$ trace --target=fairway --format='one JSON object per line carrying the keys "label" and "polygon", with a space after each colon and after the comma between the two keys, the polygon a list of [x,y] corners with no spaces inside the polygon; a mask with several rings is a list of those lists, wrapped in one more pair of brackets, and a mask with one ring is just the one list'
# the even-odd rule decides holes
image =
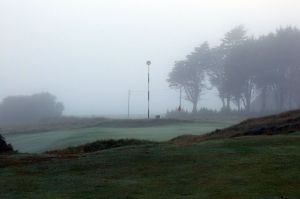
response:
{"label": "fairway", "polygon": [[129,128],[127,127],[111,127],[103,126],[91,128],[85,128],[69,130],[45,132],[28,134],[6,134],[6,140],[13,145],[14,148],[20,152],[35,153],[41,153],[50,150],[59,149],[71,146],[75,146],[98,140],[111,139],[131,138],[155,141],[166,141],[177,136],[188,134],[200,135],[214,130],[220,128],[228,127],[232,123],[220,122],[202,122],[180,123],[174,124],[158,126],[140,127]]}

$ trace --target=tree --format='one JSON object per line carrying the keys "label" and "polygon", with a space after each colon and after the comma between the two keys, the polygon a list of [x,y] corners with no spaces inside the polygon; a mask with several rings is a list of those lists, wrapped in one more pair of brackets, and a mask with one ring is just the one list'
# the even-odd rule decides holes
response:
{"label": "tree", "polygon": [[217,47],[210,49],[210,63],[208,64],[209,68],[208,67],[206,72],[207,72],[209,79],[211,85],[217,89],[218,93],[218,95],[222,103],[222,108],[224,111],[226,107],[226,103],[225,100],[227,95],[226,92],[224,85],[224,83],[226,79],[225,75],[224,60],[224,54],[222,50],[218,47]]}
{"label": "tree", "polygon": [[299,98],[299,88],[300,84],[299,80],[300,70],[300,59],[299,55],[300,51],[300,32],[297,28],[288,27],[277,30],[275,34],[269,34],[269,35],[260,37],[258,41],[260,56],[255,57],[260,67],[257,72],[256,85],[260,89],[262,98],[262,107],[265,107],[267,100],[268,93],[274,96],[276,107],[272,108],[277,111],[281,111],[300,107]]}
{"label": "tree", "polygon": [[229,77],[226,73],[226,64],[225,66],[226,61],[232,52],[232,50],[243,44],[247,38],[246,33],[244,26],[241,25],[234,28],[230,31],[226,33],[220,45],[212,49],[210,55],[210,62],[208,72],[210,79],[211,84],[216,87],[219,93],[219,96],[221,100],[223,105],[223,109],[230,110],[230,102],[234,96],[231,96],[230,92],[228,91],[228,87],[225,86],[225,82],[227,81]]}
{"label": "tree", "polygon": [[254,97],[256,85],[255,84],[255,80],[257,69],[256,57],[258,56],[258,52],[256,46],[256,41],[253,39],[248,39],[239,45],[231,49],[231,52],[226,59],[225,64],[225,69],[226,79],[224,83],[228,94],[230,95],[237,106],[240,112],[243,106],[248,113],[250,111],[250,107]]}
{"label": "tree", "polygon": [[246,32],[245,27],[242,25],[238,25],[240,26],[237,26],[225,34],[224,38],[222,40],[222,44],[221,42],[220,48],[224,50],[224,54],[225,56],[229,55],[232,49],[244,43],[244,41],[248,39],[247,35],[246,37],[247,31]]}
{"label": "tree", "polygon": [[[226,33],[220,45],[210,49],[207,43],[197,48],[184,60],[176,63],[174,68],[169,77],[170,86],[180,86],[185,89],[187,97],[194,105],[193,111],[197,111],[197,104],[201,93],[206,82],[205,79],[207,75],[212,86],[216,88],[223,105],[223,110],[230,110],[232,102],[237,107],[238,111],[244,111],[249,112],[253,110],[263,111],[283,111],[298,108],[300,108],[300,94],[299,90],[300,84],[300,30],[292,27],[282,28],[273,33],[257,38],[250,38],[246,36],[246,32],[243,26],[239,26]],[[257,108],[257,102],[261,102],[259,110]],[[252,107],[256,105],[254,109]]]}
{"label": "tree", "polygon": [[291,109],[294,104],[298,104],[297,99],[297,93],[299,93],[299,81],[300,59],[299,55],[300,51],[300,32],[297,28],[288,27],[286,28],[282,28],[277,31],[274,39],[275,51],[273,55],[274,65],[276,66],[276,70],[278,77],[276,82],[277,104],[280,110]]}
{"label": "tree", "polygon": [[174,67],[169,76],[168,80],[170,87],[175,88],[182,87],[186,95],[186,99],[193,104],[193,113],[197,112],[197,108],[200,97],[204,87],[205,73],[205,69],[207,68],[209,52],[209,46],[207,42],[204,42],[200,47],[196,48],[191,54],[187,56],[186,60],[176,62]]}
{"label": "tree", "polygon": [[36,122],[43,119],[52,118],[56,118],[61,116],[64,109],[64,107],[62,103],[56,101],[56,97],[48,93],[40,93],[35,95],[27,96],[11,96],[4,99],[0,106],[0,122],[5,124],[9,124],[26,123]]}

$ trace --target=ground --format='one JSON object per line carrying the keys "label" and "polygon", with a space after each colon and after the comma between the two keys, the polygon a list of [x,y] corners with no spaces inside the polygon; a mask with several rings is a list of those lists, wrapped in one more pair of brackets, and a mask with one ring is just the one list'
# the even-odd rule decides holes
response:
{"label": "ground", "polygon": [[184,134],[191,134],[200,135],[214,130],[219,128],[223,128],[231,125],[234,122],[219,122],[211,121],[199,122],[177,121],[169,120],[165,121],[163,120],[159,121],[131,120],[129,121],[115,120],[113,121],[105,122],[98,124],[94,127],[51,131],[47,132],[41,132],[11,133],[5,135],[7,142],[12,144],[16,150],[21,152],[36,153],[46,152],[45,151],[74,146],[97,140],[110,139],[132,138],[139,139],[144,139],[154,141],[165,141]]}
{"label": "ground", "polygon": [[[300,117],[296,116],[294,120],[282,116],[280,121],[287,120],[288,125],[284,125],[274,128],[272,123],[273,119],[254,120],[243,122],[231,128],[216,131],[208,136],[202,136],[203,133],[228,125],[230,123],[204,122],[164,121],[154,124],[150,122],[115,121],[91,127],[69,129],[61,131],[14,133],[8,136],[8,140],[13,141],[20,151],[31,151],[36,154],[23,153],[0,155],[0,198],[50,198],[103,198],[107,199],[138,198],[175,198],[216,199],[296,199],[300,198],[300,131],[296,131]],[[106,141],[97,143],[97,147],[105,146],[103,150],[84,154],[81,150],[75,150],[75,153],[40,153],[54,146],[59,148],[64,146],[77,145],[82,142],[93,141],[108,138],[142,138],[164,142],[133,141],[140,143],[136,145],[128,145],[116,148],[109,148]],[[261,130],[264,120],[269,128],[283,132],[282,134],[271,135],[268,130]],[[199,135],[182,137],[168,141],[164,140],[187,133]],[[257,131],[262,132],[266,131],[266,135],[257,135]],[[241,135],[242,137],[232,136],[230,129],[234,130],[234,135]],[[253,132],[255,128],[255,134],[250,137],[248,132]],[[284,132],[286,127],[290,132]]]}
{"label": "ground", "polygon": [[105,150],[100,152],[82,155],[53,157],[48,155],[23,155],[1,156],[0,175],[0,190],[1,198],[124,198],[221,198],[226,198],[230,199],[241,198],[245,199],[250,198],[278,199],[285,198],[292,199],[300,198],[300,136],[296,134],[284,135],[256,137],[247,137],[231,139],[208,141],[190,145],[177,145],[172,143],[154,144],[148,144],[140,146],[134,146]]}

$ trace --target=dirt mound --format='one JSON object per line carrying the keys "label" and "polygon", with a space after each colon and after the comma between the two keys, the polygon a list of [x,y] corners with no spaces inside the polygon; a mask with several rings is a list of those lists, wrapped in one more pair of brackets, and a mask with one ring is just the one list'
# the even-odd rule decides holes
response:
{"label": "dirt mound", "polygon": [[300,110],[286,112],[276,115],[269,116],[260,118],[255,118],[246,120],[238,124],[221,130],[219,129],[213,132],[204,135],[198,136],[188,135],[190,136],[183,136],[175,138],[170,141],[177,143],[190,143],[197,142],[205,140],[217,139],[230,138],[245,136],[269,135],[284,134],[292,133],[300,130]]}

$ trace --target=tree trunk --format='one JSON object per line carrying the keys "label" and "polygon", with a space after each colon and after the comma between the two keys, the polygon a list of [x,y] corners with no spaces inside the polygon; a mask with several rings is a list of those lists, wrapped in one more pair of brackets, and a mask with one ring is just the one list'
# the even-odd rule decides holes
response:
{"label": "tree trunk", "polygon": [[226,106],[225,99],[224,97],[220,97],[220,98],[222,102],[222,110],[226,110],[225,109]]}
{"label": "tree trunk", "polygon": [[251,98],[248,96],[246,99],[246,110],[249,114],[250,110],[251,102]]}
{"label": "tree trunk", "polygon": [[249,113],[250,111],[251,106],[250,108],[251,104],[251,91],[248,91],[246,94],[245,99],[246,97],[246,107],[245,107],[247,112]]}
{"label": "tree trunk", "polygon": [[277,107],[277,111],[283,111],[284,97],[283,91],[280,90],[278,94]]}
{"label": "tree trunk", "polygon": [[237,99],[238,112],[241,112],[241,106],[240,99]]}
{"label": "tree trunk", "polygon": [[193,103],[193,108],[192,113],[197,113],[197,109],[198,101],[194,102]]}
{"label": "tree trunk", "polygon": [[230,97],[227,97],[227,102],[226,107],[227,111],[230,111],[231,110],[230,103],[230,99],[231,101]]}
{"label": "tree trunk", "polygon": [[262,99],[261,110],[259,111],[264,112],[266,111],[266,105],[267,95],[267,91],[266,87],[264,87],[261,94],[261,101]]}

